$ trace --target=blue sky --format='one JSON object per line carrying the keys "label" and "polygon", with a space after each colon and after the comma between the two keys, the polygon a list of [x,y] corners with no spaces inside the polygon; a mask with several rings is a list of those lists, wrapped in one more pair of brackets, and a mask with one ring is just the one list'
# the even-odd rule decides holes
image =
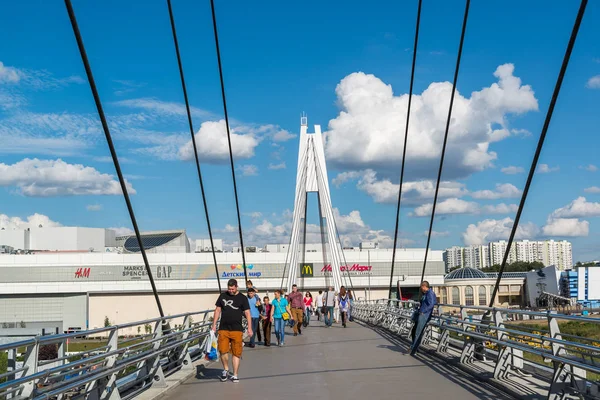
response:
{"label": "blue sky", "polygon": [[[326,148],[333,205],[338,209],[338,225],[345,241],[376,240],[388,245],[393,234],[396,197],[399,175],[417,2],[326,3],[310,1],[299,7],[272,1],[257,4],[235,1],[216,3],[230,116],[234,127],[234,152],[246,243],[286,242],[293,203],[300,113],[307,112],[310,125],[320,124],[327,135]],[[578,7],[570,1],[536,2],[498,1],[472,4],[458,85],[459,94],[450,131],[448,152],[432,247],[439,249],[454,245],[483,243],[507,237]],[[0,54],[0,222],[7,228],[36,223],[126,228],[130,225],[63,2],[54,1],[31,4],[11,3],[0,18],[4,39]],[[142,230],[185,228],[191,238],[206,237],[206,224],[190,145],[166,2],[104,1],[102,5],[76,0],[74,6],[125,175],[134,193],[131,198]],[[600,44],[597,40],[600,4],[589,3],[540,161],[544,166],[536,174],[521,222],[520,237],[567,239],[573,241],[575,259],[599,259],[600,249],[595,239],[600,231],[600,163],[597,159],[600,91]],[[435,177],[464,7],[464,2],[424,1],[407,164],[407,184],[400,225],[404,246],[424,246],[431,198],[430,181]],[[213,227],[216,236],[235,243],[237,221],[222,118],[222,109],[209,2],[173,0],[174,9]],[[312,222],[317,223],[315,199],[311,199]]]}

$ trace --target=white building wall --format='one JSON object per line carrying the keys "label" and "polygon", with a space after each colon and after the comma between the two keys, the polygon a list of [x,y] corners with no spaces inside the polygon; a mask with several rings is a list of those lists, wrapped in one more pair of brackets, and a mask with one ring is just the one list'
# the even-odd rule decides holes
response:
{"label": "white building wall", "polygon": [[[198,252],[211,252],[212,250],[211,243],[210,239],[197,239],[196,242],[195,251]],[[215,251],[223,251],[223,240],[221,239],[213,239],[213,240]]]}
{"label": "white building wall", "polygon": [[7,245],[14,248],[16,250],[24,250],[29,249],[29,231],[21,229],[17,230],[0,230],[0,245]]}

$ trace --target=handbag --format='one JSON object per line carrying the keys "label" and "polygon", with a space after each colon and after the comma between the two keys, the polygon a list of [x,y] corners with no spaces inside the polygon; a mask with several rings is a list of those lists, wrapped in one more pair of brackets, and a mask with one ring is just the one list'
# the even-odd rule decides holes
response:
{"label": "handbag", "polygon": [[288,312],[281,312],[280,301],[277,301],[277,306],[282,315],[283,320],[286,321],[290,319],[290,316]]}

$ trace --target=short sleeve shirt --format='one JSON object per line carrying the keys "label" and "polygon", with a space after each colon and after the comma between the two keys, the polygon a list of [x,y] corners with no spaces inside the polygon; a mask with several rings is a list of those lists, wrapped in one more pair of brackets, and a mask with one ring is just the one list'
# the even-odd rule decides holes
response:
{"label": "short sleeve shirt", "polygon": [[284,298],[280,298],[279,300],[275,299],[272,302],[272,303],[274,310],[273,314],[273,318],[283,318],[282,313],[286,312],[286,308],[288,305],[288,301]]}
{"label": "short sleeve shirt", "polygon": [[251,317],[254,318],[259,318],[260,314],[258,309],[256,305],[257,301],[257,299],[256,294],[253,298],[248,297],[249,307],[250,305]]}
{"label": "short sleeve shirt", "polygon": [[238,331],[243,332],[242,317],[245,311],[250,309],[248,298],[243,294],[238,292],[236,295],[232,295],[227,292],[220,294],[215,306],[220,307],[222,312],[221,315],[219,330],[232,331]]}

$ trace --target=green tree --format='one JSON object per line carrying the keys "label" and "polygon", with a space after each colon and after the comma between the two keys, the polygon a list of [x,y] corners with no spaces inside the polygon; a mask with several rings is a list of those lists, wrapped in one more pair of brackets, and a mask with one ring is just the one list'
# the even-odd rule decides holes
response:
{"label": "green tree", "polygon": [[152,328],[150,324],[146,324],[144,325],[145,333],[150,334],[152,332]]}
{"label": "green tree", "polygon": [[140,334],[141,330],[141,326],[138,326],[137,329],[138,336]]}
{"label": "green tree", "polygon": [[111,323],[108,317],[109,316],[105,316],[104,323],[104,327],[110,327],[111,325]]}

